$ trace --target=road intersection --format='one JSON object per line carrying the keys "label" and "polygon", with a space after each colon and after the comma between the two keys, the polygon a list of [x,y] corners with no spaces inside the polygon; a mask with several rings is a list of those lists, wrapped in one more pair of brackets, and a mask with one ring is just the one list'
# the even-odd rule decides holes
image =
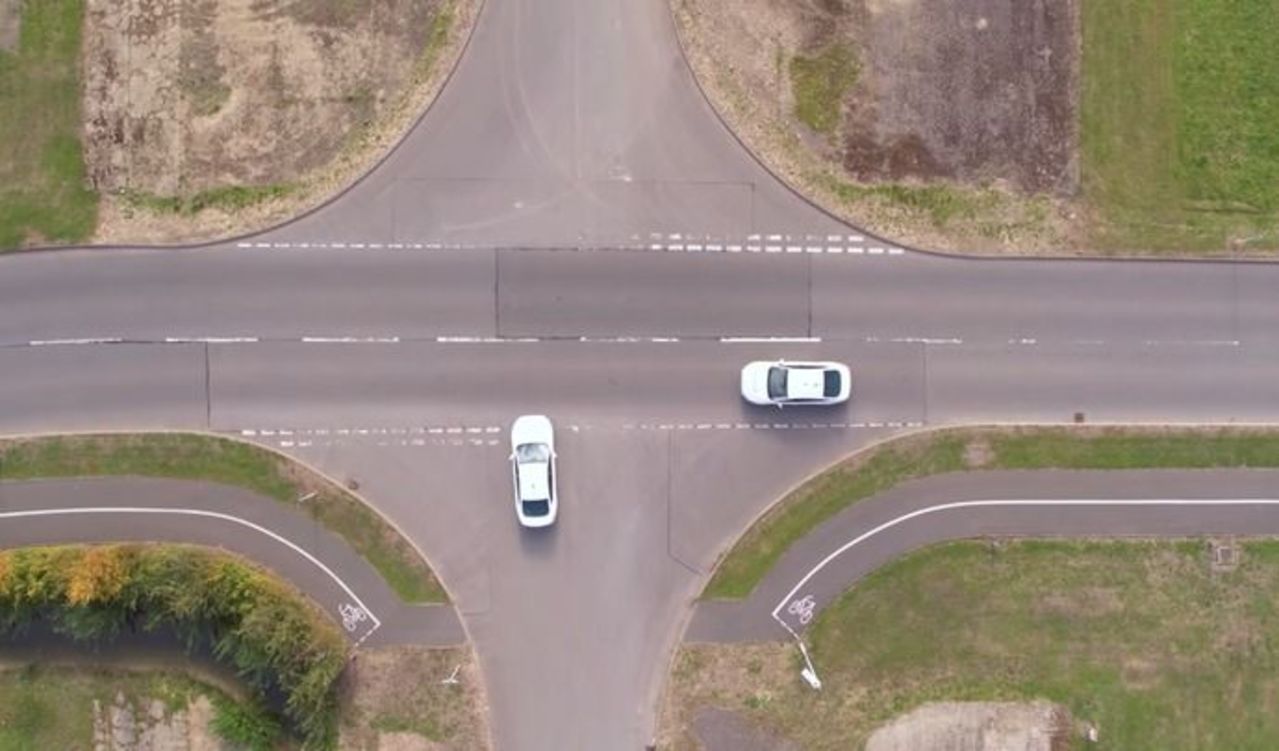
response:
{"label": "road intersection", "polygon": [[[651,739],[659,685],[692,603],[719,553],[774,499],[817,468],[899,431],[972,422],[1279,422],[1279,267],[1262,264],[955,259],[907,250],[836,223],[791,194],[738,147],[701,98],[681,58],[664,2],[489,0],[455,76],[423,121],[384,164],[336,202],[276,231],[198,249],[71,250],[0,258],[0,431],[200,429],[261,441],[350,480],[424,550],[451,594],[483,666],[497,745],[502,749],[639,749]],[[561,520],[549,534],[521,533],[512,514],[504,432],[516,414],[548,413],[560,428]],[[851,404],[820,413],[747,407],[736,393],[737,369],[747,360],[779,357],[846,361],[855,369]],[[1103,514],[1078,529],[1104,534],[1113,520]],[[1176,511],[1187,532],[1202,517]]]}

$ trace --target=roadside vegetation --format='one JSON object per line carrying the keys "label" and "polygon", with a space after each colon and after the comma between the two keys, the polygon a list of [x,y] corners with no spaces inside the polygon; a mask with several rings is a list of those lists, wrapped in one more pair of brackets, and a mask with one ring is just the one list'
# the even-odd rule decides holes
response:
{"label": "roadside vegetation", "polygon": [[90,237],[96,224],[97,194],[86,186],[86,168],[80,143],[81,113],[79,68],[84,1],[80,0],[45,0],[21,3],[21,29],[16,50],[0,50],[0,250],[26,243],[75,243]]}
{"label": "roadside vegetation", "polygon": [[856,455],[801,485],[761,517],[722,558],[702,595],[706,598],[746,598],[791,545],[850,505],[910,479],[939,473],[991,469],[1093,469],[1279,467],[1279,432],[1247,429],[1052,428],[970,428],[938,431],[893,440]]}
{"label": "roadside vegetation", "polygon": [[185,729],[180,740],[207,741],[222,739],[246,751],[270,751],[283,735],[278,723],[252,703],[237,701],[210,685],[178,672],[127,670],[85,666],[26,664],[0,668],[0,749],[10,750],[119,748],[128,737],[147,739],[163,735],[178,736],[177,728]]}
{"label": "roadside vegetation", "polygon": [[[347,661],[349,648],[338,627],[300,593],[247,561],[219,552],[189,546],[122,544],[118,545],[37,547],[0,551],[0,633],[13,634],[39,623],[76,640],[106,640],[126,630],[166,630],[178,633],[188,644],[209,643],[215,657],[233,667],[253,690],[257,701],[266,706],[276,694],[283,697],[283,712],[290,726],[312,748],[334,748],[337,737],[337,680]],[[263,713],[238,711],[230,720],[224,710],[223,731],[247,738],[262,735]]]}
{"label": "roadside vegetation", "polygon": [[120,476],[146,476],[208,481],[240,487],[260,494],[309,516],[346,541],[380,573],[394,592],[407,603],[443,603],[447,598],[443,588],[415,548],[392,525],[360,499],[279,454],[245,443],[204,434],[149,434],[65,436],[0,440],[0,481],[63,477]]}
{"label": "roadside vegetation", "polygon": [[1098,729],[1099,747],[1137,751],[1194,751],[1207,748],[1263,751],[1279,742],[1279,542],[1244,542],[1235,569],[1214,568],[1207,543],[1199,542],[1006,541],[947,543],[910,554],[869,575],[819,615],[809,632],[812,656],[823,682],[823,691],[814,692],[799,680],[796,652],[790,644],[686,646],[678,653],[666,705],[665,749],[694,749],[691,724],[702,706],[724,707],[808,750],[860,748],[875,727],[928,701],[1050,700],[1069,709],[1071,748],[1092,748],[1081,736],[1089,725]]}
{"label": "roadside vegetation", "polygon": [[1219,0],[1174,0],[1155,10],[1147,0],[1119,0],[1111,3],[1083,3],[1083,73],[1080,110],[1085,197],[1092,215],[1090,240],[1103,249],[1230,251],[1279,248],[1279,103],[1279,61],[1273,42],[1279,35],[1279,10],[1271,3],[1236,3]]}
{"label": "roadside vegetation", "polygon": [[795,116],[813,130],[823,134],[834,135],[842,117],[842,101],[845,93],[855,83],[859,71],[852,47],[847,44],[833,44],[813,56],[796,55],[791,58],[789,65],[790,80],[795,100]]}

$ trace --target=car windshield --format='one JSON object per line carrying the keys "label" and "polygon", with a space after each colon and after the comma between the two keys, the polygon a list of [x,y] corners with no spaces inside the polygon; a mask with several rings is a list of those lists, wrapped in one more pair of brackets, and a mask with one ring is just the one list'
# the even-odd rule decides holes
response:
{"label": "car windshield", "polygon": [[772,399],[784,399],[787,395],[787,372],[785,368],[773,366],[769,369],[767,383],[768,396]]}
{"label": "car windshield", "polygon": [[836,397],[840,394],[842,386],[840,373],[836,370],[830,369],[825,371],[824,376],[824,386],[823,393],[825,397],[832,398]]}
{"label": "car windshield", "polygon": [[527,500],[523,502],[523,510],[525,515],[531,517],[540,517],[549,514],[549,500]]}
{"label": "car windshield", "polygon": [[545,444],[541,443],[526,443],[517,446],[515,452],[517,461],[521,463],[540,462],[545,462],[549,461],[550,455],[549,447]]}

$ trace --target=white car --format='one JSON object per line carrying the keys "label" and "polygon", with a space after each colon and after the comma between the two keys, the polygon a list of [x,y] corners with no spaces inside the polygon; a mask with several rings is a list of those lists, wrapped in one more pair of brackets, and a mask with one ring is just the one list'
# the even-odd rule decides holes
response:
{"label": "white car", "polygon": [[741,393],[743,398],[752,404],[781,406],[800,405],[829,405],[838,404],[848,400],[851,392],[851,374],[847,365],[834,362],[788,362],[781,360],[776,362],[760,361],[751,362],[744,366],[741,373]]}
{"label": "white car", "polygon": [[556,458],[552,423],[547,417],[540,415],[525,415],[516,419],[511,428],[512,452],[511,456],[517,517],[521,525],[532,528],[547,527],[555,522],[557,513],[556,482]]}

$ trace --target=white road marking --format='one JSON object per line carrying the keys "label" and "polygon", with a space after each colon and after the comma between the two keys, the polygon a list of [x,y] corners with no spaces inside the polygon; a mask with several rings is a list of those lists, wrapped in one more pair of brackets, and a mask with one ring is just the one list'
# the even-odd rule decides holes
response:
{"label": "white road marking", "polygon": [[202,509],[133,507],[74,507],[58,509],[46,509],[0,512],[0,519],[16,519],[49,516],[65,516],[105,514],[182,515],[215,519],[238,525],[263,535],[287,547],[318,568],[331,580],[373,620],[373,626],[355,642],[357,647],[381,626],[381,622],[346,583],[331,569],[321,561],[303,548],[270,529],[236,516]]}
{"label": "white road marking", "polygon": [[345,336],[335,337],[313,336],[305,336],[300,340],[304,343],[317,343],[322,344],[345,343],[375,343],[384,344],[388,343],[392,344],[401,342],[399,336],[379,337],[357,337]]}
{"label": "white road marking", "polygon": [[257,343],[260,341],[258,337],[240,337],[166,337],[165,342],[170,344],[193,343],[223,344],[240,343]]}
{"label": "white road marking", "polygon": [[722,337],[718,340],[722,343],[822,343],[822,337],[783,337],[779,336],[765,337],[751,337],[737,336],[735,337]]}
{"label": "white road marking", "polygon": [[829,554],[807,572],[787,593],[773,609],[771,614],[789,633],[795,633],[789,625],[778,615],[816,575],[838,557],[867,540],[885,531],[920,517],[946,511],[969,508],[1008,507],[1097,507],[1118,506],[1141,507],[1232,506],[1261,505],[1268,506],[1279,506],[1279,499],[1087,499],[1032,499],[1028,500],[982,500],[951,502],[923,508],[907,513],[876,526],[847,542]]}
{"label": "white road marking", "polygon": [[30,346],[52,346],[75,345],[115,344],[123,342],[122,338],[114,337],[103,337],[99,338],[63,339],[39,340],[33,340],[27,343]]}

